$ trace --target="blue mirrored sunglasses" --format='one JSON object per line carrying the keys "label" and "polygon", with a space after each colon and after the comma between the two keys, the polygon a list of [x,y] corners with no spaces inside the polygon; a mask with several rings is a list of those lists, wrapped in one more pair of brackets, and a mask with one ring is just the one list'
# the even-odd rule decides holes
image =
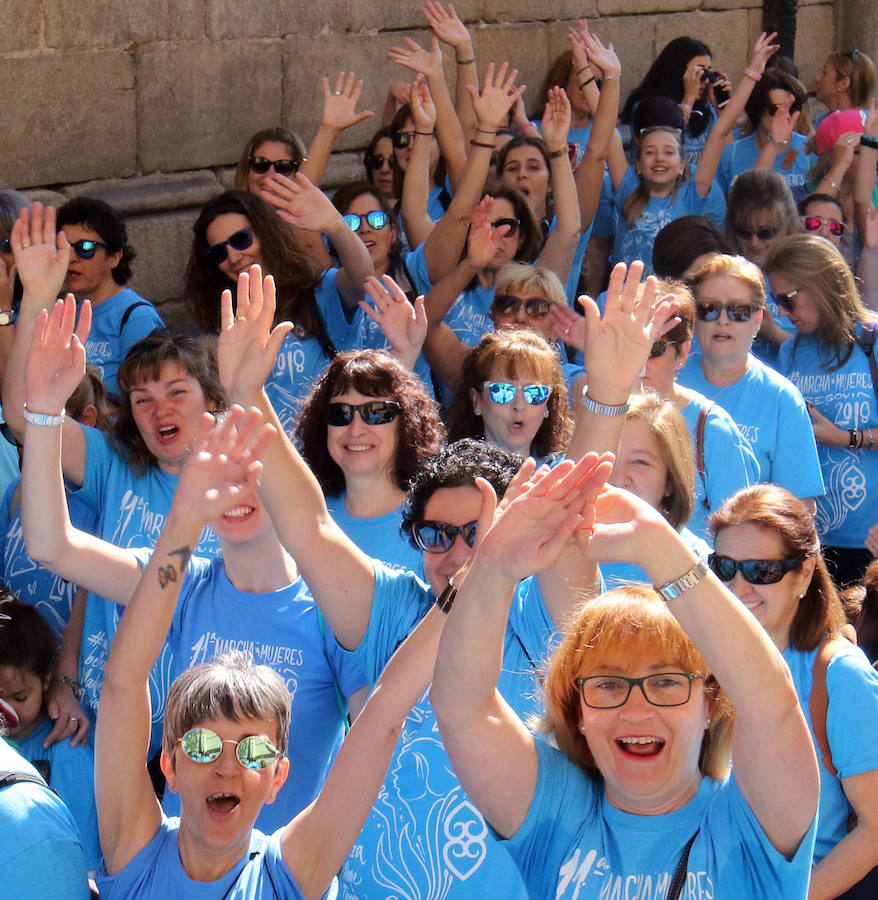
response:
{"label": "blue mirrored sunglasses", "polygon": [[[503,382],[486,382],[483,386],[487,388],[491,401],[497,404],[505,405],[513,402],[519,387],[515,384]],[[531,384],[520,387],[526,402],[531,405],[540,405],[546,403],[551,393],[551,386],[536,384]]]}

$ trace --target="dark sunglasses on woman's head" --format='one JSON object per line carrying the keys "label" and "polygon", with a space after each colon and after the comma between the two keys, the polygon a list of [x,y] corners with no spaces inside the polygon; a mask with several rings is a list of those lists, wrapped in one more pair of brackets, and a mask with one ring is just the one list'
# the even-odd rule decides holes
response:
{"label": "dark sunglasses on woman's head", "polygon": [[71,248],[78,258],[83,259],[92,259],[95,255],[98,248],[102,248],[109,252],[111,246],[107,243],[102,241],[95,241],[86,239],[82,239],[70,244]]}
{"label": "dark sunglasses on woman's head", "polygon": [[751,305],[743,304],[728,304],[705,302],[696,302],[696,316],[700,321],[711,322],[718,320],[720,314],[724,309],[729,320],[737,323],[749,321],[754,309]]}
{"label": "dark sunglasses on woman's head", "polygon": [[[503,382],[485,382],[483,386],[487,388],[490,400],[495,404],[506,405],[514,400],[518,390],[516,385]],[[551,386],[536,384],[531,384],[520,387],[526,403],[530,405],[540,405],[546,403],[551,393]]]}
{"label": "dark sunglasses on woman's head", "polygon": [[526,315],[530,318],[543,318],[548,315],[552,305],[549,300],[541,297],[533,297],[525,299],[509,294],[496,295],[493,302],[495,312],[500,315],[512,315],[517,314],[523,303]]}
{"label": "dark sunglasses on woman's head", "polygon": [[803,216],[803,222],[805,231],[813,233],[819,231],[823,223],[825,223],[829,232],[834,236],[838,237],[842,236],[845,230],[845,224],[838,220],[830,219],[826,219],[816,216]]}
{"label": "dark sunglasses on woman's head", "polygon": [[252,226],[248,225],[230,235],[228,239],[213,245],[207,246],[203,252],[203,256],[214,266],[219,266],[228,258],[228,247],[240,252],[250,248],[253,242]]}
{"label": "dark sunglasses on woman's head", "polygon": [[735,226],[734,231],[739,239],[745,241],[750,241],[755,237],[762,242],[766,242],[775,238],[779,234],[780,228],[759,228],[754,230],[741,226]]}
{"label": "dark sunglasses on woman's head", "polygon": [[793,312],[795,297],[799,294],[802,289],[796,289],[786,293],[772,293],[772,296],[776,304],[779,308],[789,312]]}
{"label": "dark sunglasses on woman's head", "polygon": [[296,173],[301,165],[300,161],[289,159],[271,160],[261,156],[254,156],[249,158],[249,166],[252,171],[258,174],[264,174],[268,172],[269,168],[274,167],[275,172],[280,175],[287,177]]}
{"label": "dark sunglasses on woman's head", "polygon": [[344,221],[353,232],[358,232],[362,226],[364,220],[373,230],[380,230],[384,228],[388,221],[388,216],[384,211],[378,210],[373,210],[364,215],[349,213],[343,216]]}
{"label": "dark sunglasses on woman's head", "polygon": [[713,552],[708,558],[708,563],[711,569],[719,579],[725,582],[730,582],[734,579],[736,571],[740,571],[744,580],[751,584],[758,585],[774,584],[780,582],[788,572],[798,569],[803,564],[805,557],[801,556],[787,559],[759,559],[737,560]]}
{"label": "dark sunglasses on woman's head", "polygon": [[460,526],[451,525],[440,521],[424,521],[414,525],[412,531],[413,538],[417,546],[425,552],[439,554],[448,552],[452,547],[457,536],[460,535],[469,547],[473,546],[476,535],[476,520]]}
{"label": "dark sunglasses on woman's head", "polygon": [[349,425],[353,419],[354,413],[358,412],[363,422],[367,425],[381,425],[390,423],[402,413],[402,405],[394,401],[370,401],[362,404],[330,403],[327,408],[326,417],[327,425],[338,427]]}
{"label": "dark sunglasses on woman's head", "polygon": [[367,169],[372,171],[379,170],[387,163],[388,167],[391,163],[391,159],[381,154],[369,154],[364,157],[364,164]]}
{"label": "dark sunglasses on woman's head", "polygon": [[518,232],[520,225],[518,218],[508,217],[502,217],[492,222],[490,226],[494,229],[504,226],[508,227],[507,237],[514,237]]}
{"label": "dark sunglasses on woman's head", "polygon": [[12,253],[11,242],[11,237],[7,237],[0,240],[0,253]]}
{"label": "dark sunglasses on woman's head", "polygon": [[391,136],[392,146],[396,149],[406,149],[410,144],[414,135],[414,131],[399,131]]}
{"label": "dark sunglasses on woman's head", "polygon": [[663,356],[670,346],[679,344],[679,341],[664,341],[660,340],[653,343],[652,347],[650,351],[649,358],[655,358]]}
{"label": "dark sunglasses on woman's head", "polygon": [[191,760],[197,763],[205,764],[213,762],[219,758],[225,743],[235,744],[235,753],[238,760],[246,769],[259,770],[267,768],[279,758],[280,753],[266,735],[247,736],[239,741],[221,739],[213,730],[201,727],[192,729],[179,739],[183,753]]}

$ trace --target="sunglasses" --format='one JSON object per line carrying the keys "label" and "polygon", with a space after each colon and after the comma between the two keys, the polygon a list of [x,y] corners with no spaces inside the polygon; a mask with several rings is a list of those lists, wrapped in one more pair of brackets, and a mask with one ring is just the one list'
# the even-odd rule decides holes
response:
{"label": "sunglasses", "polygon": [[358,232],[365,220],[369,227],[375,230],[381,230],[388,224],[388,215],[384,212],[380,210],[373,210],[364,215],[349,213],[343,216],[344,221],[353,232]]}
{"label": "sunglasses", "polygon": [[[845,224],[839,220],[826,219],[816,216],[804,216],[803,221],[805,230],[812,233],[819,231],[822,225],[826,224],[828,231],[834,236],[838,237],[842,236],[845,230]],[[2,244],[0,244],[0,249],[2,249]]]}
{"label": "sunglasses", "polygon": [[663,356],[669,347],[681,343],[680,341],[658,341],[654,342],[650,351],[649,358],[657,358]]}
{"label": "sunglasses", "polygon": [[413,538],[417,546],[425,552],[436,554],[446,553],[451,549],[457,536],[460,535],[470,549],[474,544],[476,533],[476,520],[460,526],[451,525],[440,521],[424,521],[414,525],[412,531]]}
{"label": "sunglasses", "polygon": [[109,252],[110,247],[108,243],[101,241],[86,240],[85,239],[74,242],[70,245],[72,250],[79,259],[92,259],[95,255],[98,248],[102,248]]}
{"label": "sunglasses", "polygon": [[493,302],[495,312],[500,315],[516,315],[523,304],[526,315],[530,318],[544,318],[548,315],[552,305],[549,300],[541,297],[532,297],[523,300],[515,295],[496,295]]}
{"label": "sunglasses", "polygon": [[193,728],[180,739],[181,748],[186,756],[192,761],[205,764],[213,762],[219,758],[225,743],[235,744],[235,753],[238,760],[245,768],[255,770],[266,769],[280,757],[280,753],[266,735],[247,736],[239,741],[223,740],[212,730],[205,728]]}
{"label": "sunglasses", "polygon": [[11,242],[11,237],[7,237],[0,240],[0,253],[12,253]]}
{"label": "sunglasses", "polygon": [[779,309],[782,309],[788,312],[792,312],[794,307],[794,298],[800,293],[802,289],[796,289],[787,293],[772,293],[772,296]]}
{"label": "sunglasses", "polygon": [[[485,382],[483,386],[487,388],[490,399],[494,404],[505,405],[511,403],[515,398],[519,388],[515,384],[500,382]],[[530,405],[540,405],[546,403],[551,393],[551,386],[536,384],[531,384],[520,387],[526,402]]]}
{"label": "sunglasses", "polygon": [[252,226],[248,225],[232,234],[227,240],[209,246],[203,251],[203,255],[213,266],[219,266],[228,258],[228,246],[239,252],[246,250],[252,246],[253,242]]}
{"label": "sunglasses", "polygon": [[744,227],[736,226],[734,230],[739,239],[745,241],[750,241],[755,237],[762,242],[766,242],[775,238],[781,229],[777,228],[761,228],[753,230]]}
{"label": "sunglasses", "polygon": [[252,171],[258,174],[265,174],[272,166],[277,174],[288,177],[296,173],[300,167],[300,161],[290,159],[270,160],[261,156],[254,156],[249,158],[249,166]]}
{"label": "sunglasses", "polygon": [[729,321],[739,323],[749,321],[754,310],[752,306],[745,304],[726,304],[706,302],[704,303],[696,303],[696,316],[700,321],[709,322],[716,321],[724,309]]}
{"label": "sunglasses", "polygon": [[364,165],[369,170],[379,170],[386,164],[389,166],[391,162],[390,158],[380,154],[369,154],[364,157]]}
{"label": "sunglasses", "polygon": [[518,219],[510,217],[504,217],[493,221],[490,226],[495,229],[499,227],[506,226],[509,230],[505,236],[510,237],[514,237],[518,232],[520,224]]}
{"label": "sunglasses", "polygon": [[336,403],[329,403],[326,414],[326,422],[328,426],[341,427],[349,425],[353,419],[354,413],[358,412],[363,422],[367,425],[382,425],[390,423],[402,413],[402,405],[394,401],[370,401],[362,404]]}
{"label": "sunglasses", "polygon": [[409,146],[413,139],[414,131],[401,131],[391,135],[392,146],[396,149],[404,149]]}
{"label": "sunglasses", "polygon": [[798,557],[780,560],[762,559],[736,560],[726,556],[713,553],[707,558],[709,566],[719,579],[725,582],[730,582],[734,579],[736,571],[740,572],[745,581],[751,584],[760,585],[774,584],[780,582],[788,572],[795,570],[801,567],[805,557]]}

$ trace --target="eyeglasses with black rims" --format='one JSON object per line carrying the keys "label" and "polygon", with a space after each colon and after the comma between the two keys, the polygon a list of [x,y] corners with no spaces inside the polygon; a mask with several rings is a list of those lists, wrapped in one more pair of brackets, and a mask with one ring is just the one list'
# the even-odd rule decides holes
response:
{"label": "eyeglasses with black rims", "polygon": [[340,402],[328,404],[326,415],[326,424],[335,427],[343,427],[349,425],[353,419],[354,414],[358,413],[365,424],[371,426],[388,424],[397,418],[402,412],[402,405],[396,401],[376,400],[358,404],[352,404]]}
{"label": "eyeglasses with black rims", "polygon": [[729,321],[739,323],[749,321],[754,310],[753,306],[741,303],[727,304],[715,302],[696,302],[696,316],[698,320],[705,322],[712,322],[718,320],[721,312],[725,311]]}
{"label": "eyeglasses with black rims", "polygon": [[387,225],[389,218],[387,214],[381,210],[374,210],[362,215],[348,213],[343,216],[344,221],[353,232],[358,232],[365,221],[372,230],[381,230]]}
{"label": "eyeglasses with black rims", "polygon": [[472,521],[460,526],[452,525],[444,522],[427,520],[417,523],[412,527],[412,535],[416,544],[421,550],[433,554],[440,554],[448,552],[452,547],[459,534],[469,548],[473,547],[476,536],[476,521]]}
{"label": "eyeglasses with black rims", "polygon": [[494,296],[493,307],[495,312],[500,315],[509,316],[517,314],[522,305],[528,318],[542,319],[548,315],[552,305],[548,299],[541,297],[532,297],[523,299],[511,294],[503,294]]}
{"label": "eyeglasses with black rims", "polygon": [[249,168],[254,172],[258,174],[264,174],[268,172],[269,168],[273,167],[277,174],[287,177],[296,173],[300,169],[301,161],[287,159],[271,160],[265,157],[259,156],[251,156],[249,159]]}
{"label": "eyeglasses with black rims", "polygon": [[802,290],[801,288],[784,293],[772,293],[772,297],[779,308],[792,313],[795,304],[794,302],[796,297]]}
{"label": "eyeglasses with black rims", "polygon": [[252,225],[248,225],[232,234],[224,241],[206,247],[202,254],[213,266],[219,266],[228,258],[228,246],[239,252],[249,249],[253,243]]}
{"label": "eyeglasses with black rims", "polygon": [[631,678],[619,675],[600,675],[576,678],[575,682],[579,689],[581,698],[586,706],[596,709],[612,709],[624,706],[627,702],[634,686],[638,686],[649,704],[661,707],[683,706],[690,700],[692,682],[702,677],[692,673],[668,672],[654,674],[638,678]]}
{"label": "eyeglasses with black rims", "polygon": [[729,557],[713,553],[708,558],[709,566],[719,579],[728,583],[734,580],[735,574],[739,570],[744,580],[753,585],[765,585],[779,583],[788,572],[800,569],[806,557],[801,556],[784,559],[759,559],[737,560]]}
{"label": "eyeglasses with black rims", "polygon": [[[502,382],[485,382],[482,388],[487,388],[489,397],[492,402],[499,405],[506,405],[514,401],[519,388],[516,384]],[[527,404],[532,405],[540,405],[547,402],[551,393],[551,386],[539,384],[529,384],[521,387],[520,389]]]}
{"label": "eyeglasses with black rims", "polygon": [[267,768],[281,756],[280,752],[266,735],[258,735],[248,736],[238,741],[223,739],[209,728],[193,728],[179,739],[182,751],[192,761],[201,764],[207,764],[215,761],[220,757],[224,744],[229,743],[235,745],[235,754],[241,765],[248,769],[259,770]]}

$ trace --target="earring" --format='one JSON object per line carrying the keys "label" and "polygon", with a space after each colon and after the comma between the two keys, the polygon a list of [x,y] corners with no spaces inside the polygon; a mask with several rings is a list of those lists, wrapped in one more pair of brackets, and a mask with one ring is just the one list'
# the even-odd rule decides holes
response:
{"label": "earring", "polygon": [[579,727],[579,731],[584,735],[585,735],[586,731],[584,724],[580,723]]}
{"label": "earring", "polygon": [[474,414],[477,416],[481,416],[481,411],[480,407],[476,407],[474,410]]}
{"label": "earring", "polygon": [[548,409],[548,407],[545,411],[545,418],[549,418],[550,413]]}

